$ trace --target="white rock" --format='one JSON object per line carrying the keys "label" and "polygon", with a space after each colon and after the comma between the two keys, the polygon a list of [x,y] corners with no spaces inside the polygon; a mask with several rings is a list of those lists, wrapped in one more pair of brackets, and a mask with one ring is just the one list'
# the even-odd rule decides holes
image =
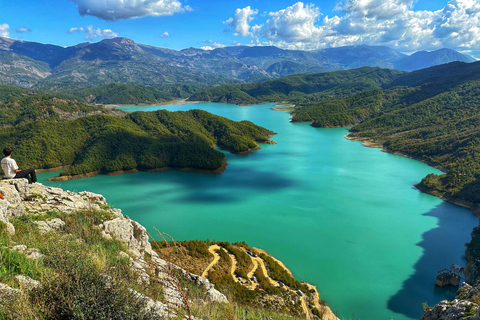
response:
{"label": "white rock", "polygon": [[2,283],[0,283],[0,302],[5,303],[6,303],[17,297],[21,292],[19,289],[15,289],[8,286]]}
{"label": "white rock", "polygon": [[34,221],[35,224],[39,227],[40,231],[43,234],[52,231],[57,231],[63,229],[65,225],[64,221],[58,218],[54,218],[54,219],[46,221]]}
{"label": "white rock", "polygon": [[18,275],[14,277],[15,282],[20,286],[20,288],[28,290],[35,288],[37,288],[40,286],[40,282],[31,278],[27,276],[19,275]]}

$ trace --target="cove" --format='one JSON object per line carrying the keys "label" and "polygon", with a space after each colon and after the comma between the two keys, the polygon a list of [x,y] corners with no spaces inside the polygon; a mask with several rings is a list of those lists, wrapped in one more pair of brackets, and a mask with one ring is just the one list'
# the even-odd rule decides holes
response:
{"label": "cove", "polygon": [[[316,129],[305,123],[289,123],[289,113],[269,110],[274,104],[245,107],[226,104],[203,103],[191,105],[143,107],[122,107],[124,111],[177,110],[201,109],[235,120],[248,120],[279,133],[272,138],[278,145],[261,145],[262,149],[247,155],[234,155],[226,152],[229,165],[224,173],[220,175],[174,172],[129,174],[116,176],[97,176],[85,179],[44,183],[75,191],[87,190],[103,194],[112,205],[154,232],[153,227],[170,234],[177,240],[204,239],[235,242],[244,241],[253,246],[263,248],[285,263],[299,280],[304,280],[317,285],[322,298],[344,319],[350,319],[353,313],[357,320],[419,319],[422,314],[422,301],[431,305],[443,299],[453,299],[454,290],[441,290],[433,286],[436,272],[454,263],[464,265],[464,243],[470,242],[470,232],[479,221],[470,211],[447,203],[435,197],[420,192],[412,186],[429,173],[440,173],[436,169],[414,160],[364,147],[358,142],[345,139],[346,128]],[[59,173],[45,173],[38,176],[44,179]]]}

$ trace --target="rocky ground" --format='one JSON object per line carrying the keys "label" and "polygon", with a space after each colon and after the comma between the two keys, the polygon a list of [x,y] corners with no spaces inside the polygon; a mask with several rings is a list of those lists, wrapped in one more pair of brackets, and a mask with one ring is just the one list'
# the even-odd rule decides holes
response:
{"label": "rocky ground", "polygon": [[432,307],[428,307],[425,309],[425,313],[421,320],[480,320],[480,283],[473,286],[466,283],[465,282],[458,291],[454,300],[452,301],[443,300]]}

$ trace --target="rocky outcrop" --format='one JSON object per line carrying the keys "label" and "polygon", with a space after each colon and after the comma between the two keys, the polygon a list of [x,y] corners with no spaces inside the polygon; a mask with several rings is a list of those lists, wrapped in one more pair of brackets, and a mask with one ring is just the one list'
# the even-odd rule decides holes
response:
{"label": "rocky outcrop", "polygon": [[34,221],[34,223],[38,226],[41,233],[46,233],[52,231],[58,231],[64,228],[65,224],[66,223],[62,220],[58,218],[54,218],[54,219],[47,221]]}
{"label": "rocky outcrop", "polygon": [[[171,276],[179,272],[189,280],[204,288],[206,294],[212,301],[228,303],[227,298],[220,292],[206,279],[188,272],[162,259],[152,248],[146,228],[137,222],[123,215],[119,209],[110,208],[102,195],[84,191],[77,193],[59,188],[45,186],[41,184],[28,184],[27,179],[9,179],[0,181],[0,192],[5,196],[5,201],[0,201],[0,221],[6,224],[11,233],[15,232],[13,226],[10,222],[11,218],[29,214],[41,214],[52,211],[62,212],[67,214],[82,210],[107,210],[114,218],[104,222],[97,226],[105,238],[119,240],[127,246],[129,252],[120,252],[121,257],[130,259],[130,267],[138,276],[139,283],[150,283],[152,277],[157,277],[163,285],[166,300],[169,304],[176,305],[182,303],[181,289]],[[53,218],[40,221],[34,221],[41,233],[56,232],[64,232],[65,222],[59,218]],[[147,303],[146,311],[153,311],[161,318],[169,317],[173,315],[165,304],[151,299],[138,293],[139,298],[144,299]],[[43,258],[42,252],[35,248],[29,248],[22,244],[17,244],[10,249],[20,252],[28,258],[37,260]],[[23,291],[40,285],[36,280],[23,276],[16,276],[15,281]],[[19,290],[0,284],[0,299],[18,294]],[[171,270],[176,270],[172,274]]]}
{"label": "rocky outcrop", "polygon": [[19,275],[18,275],[14,277],[15,282],[17,283],[22,290],[28,290],[32,289],[37,288],[40,286],[40,282],[31,278],[27,276]]}
{"label": "rocky outcrop", "polygon": [[434,306],[427,309],[421,319],[422,320],[480,320],[480,306],[478,303],[480,300],[480,283],[472,287],[465,282],[458,291],[454,301],[449,301],[445,300],[441,301]]}

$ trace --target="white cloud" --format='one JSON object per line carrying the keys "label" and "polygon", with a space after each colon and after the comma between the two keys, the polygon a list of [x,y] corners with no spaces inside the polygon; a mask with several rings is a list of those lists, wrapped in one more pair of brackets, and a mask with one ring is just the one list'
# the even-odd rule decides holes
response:
{"label": "white cloud", "polygon": [[69,29],[68,33],[71,34],[75,32],[83,32],[84,34],[84,38],[89,41],[94,39],[95,38],[99,37],[104,38],[111,38],[118,37],[118,33],[114,32],[110,29],[106,29],[102,30],[100,28],[96,28],[96,29],[91,25],[87,26],[81,27],[74,27]]}
{"label": "white cloud", "polygon": [[414,11],[416,0],[344,0],[336,5],[334,9],[343,13],[339,15],[321,17],[320,8],[312,4],[297,3],[284,9],[266,14],[265,21],[258,21],[254,26],[250,28],[253,19],[260,20],[263,16],[255,16],[258,11],[249,7],[237,10],[235,16],[224,22],[231,25],[237,33],[255,39],[260,39],[263,45],[272,45],[292,49],[316,49],[320,48],[360,44],[379,45],[386,45],[402,51],[430,50],[447,47],[459,50],[465,50],[472,49],[480,52],[480,0],[450,0],[443,9],[435,11]]}
{"label": "white cloud", "polygon": [[16,33],[22,33],[31,32],[32,30],[28,28],[24,27],[20,27],[16,29]]}
{"label": "white cloud", "polygon": [[207,50],[211,50],[217,48],[223,48],[227,46],[222,43],[218,42],[217,42],[213,40],[209,39],[211,40],[203,40],[202,42],[207,44],[209,45],[201,48],[212,48],[210,49],[204,49]]}
{"label": "white cloud", "polygon": [[163,34],[157,35],[161,38],[163,38],[170,37],[169,33],[165,31],[166,32],[161,33]]}
{"label": "white cloud", "polygon": [[297,3],[285,9],[269,13],[270,18],[267,21],[267,25],[263,35],[269,40],[282,40],[288,42],[293,42],[301,40],[309,41],[309,40],[318,38],[319,36],[323,34],[323,28],[315,26],[315,22],[321,11],[313,5],[305,5],[301,2],[297,2]]}
{"label": "white cloud", "polygon": [[10,34],[8,30],[10,29],[8,28],[10,28],[8,24],[0,24],[0,37],[9,38]]}
{"label": "white cloud", "polygon": [[252,10],[250,6],[248,6],[242,9],[238,8],[235,13],[234,16],[223,22],[229,25],[237,32],[233,35],[240,35],[244,36],[251,35],[249,31],[250,27],[249,23],[251,22],[256,14],[258,14],[258,10]]}
{"label": "white cloud", "polygon": [[101,19],[109,21],[115,21],[123,19],[139,18],[149,16],[167,16],[186,11],[192,11],[191,6],[183,6],[179,0],[70,0],[78,5],[78,11],[82,16],[85,15],[95,16]]}

